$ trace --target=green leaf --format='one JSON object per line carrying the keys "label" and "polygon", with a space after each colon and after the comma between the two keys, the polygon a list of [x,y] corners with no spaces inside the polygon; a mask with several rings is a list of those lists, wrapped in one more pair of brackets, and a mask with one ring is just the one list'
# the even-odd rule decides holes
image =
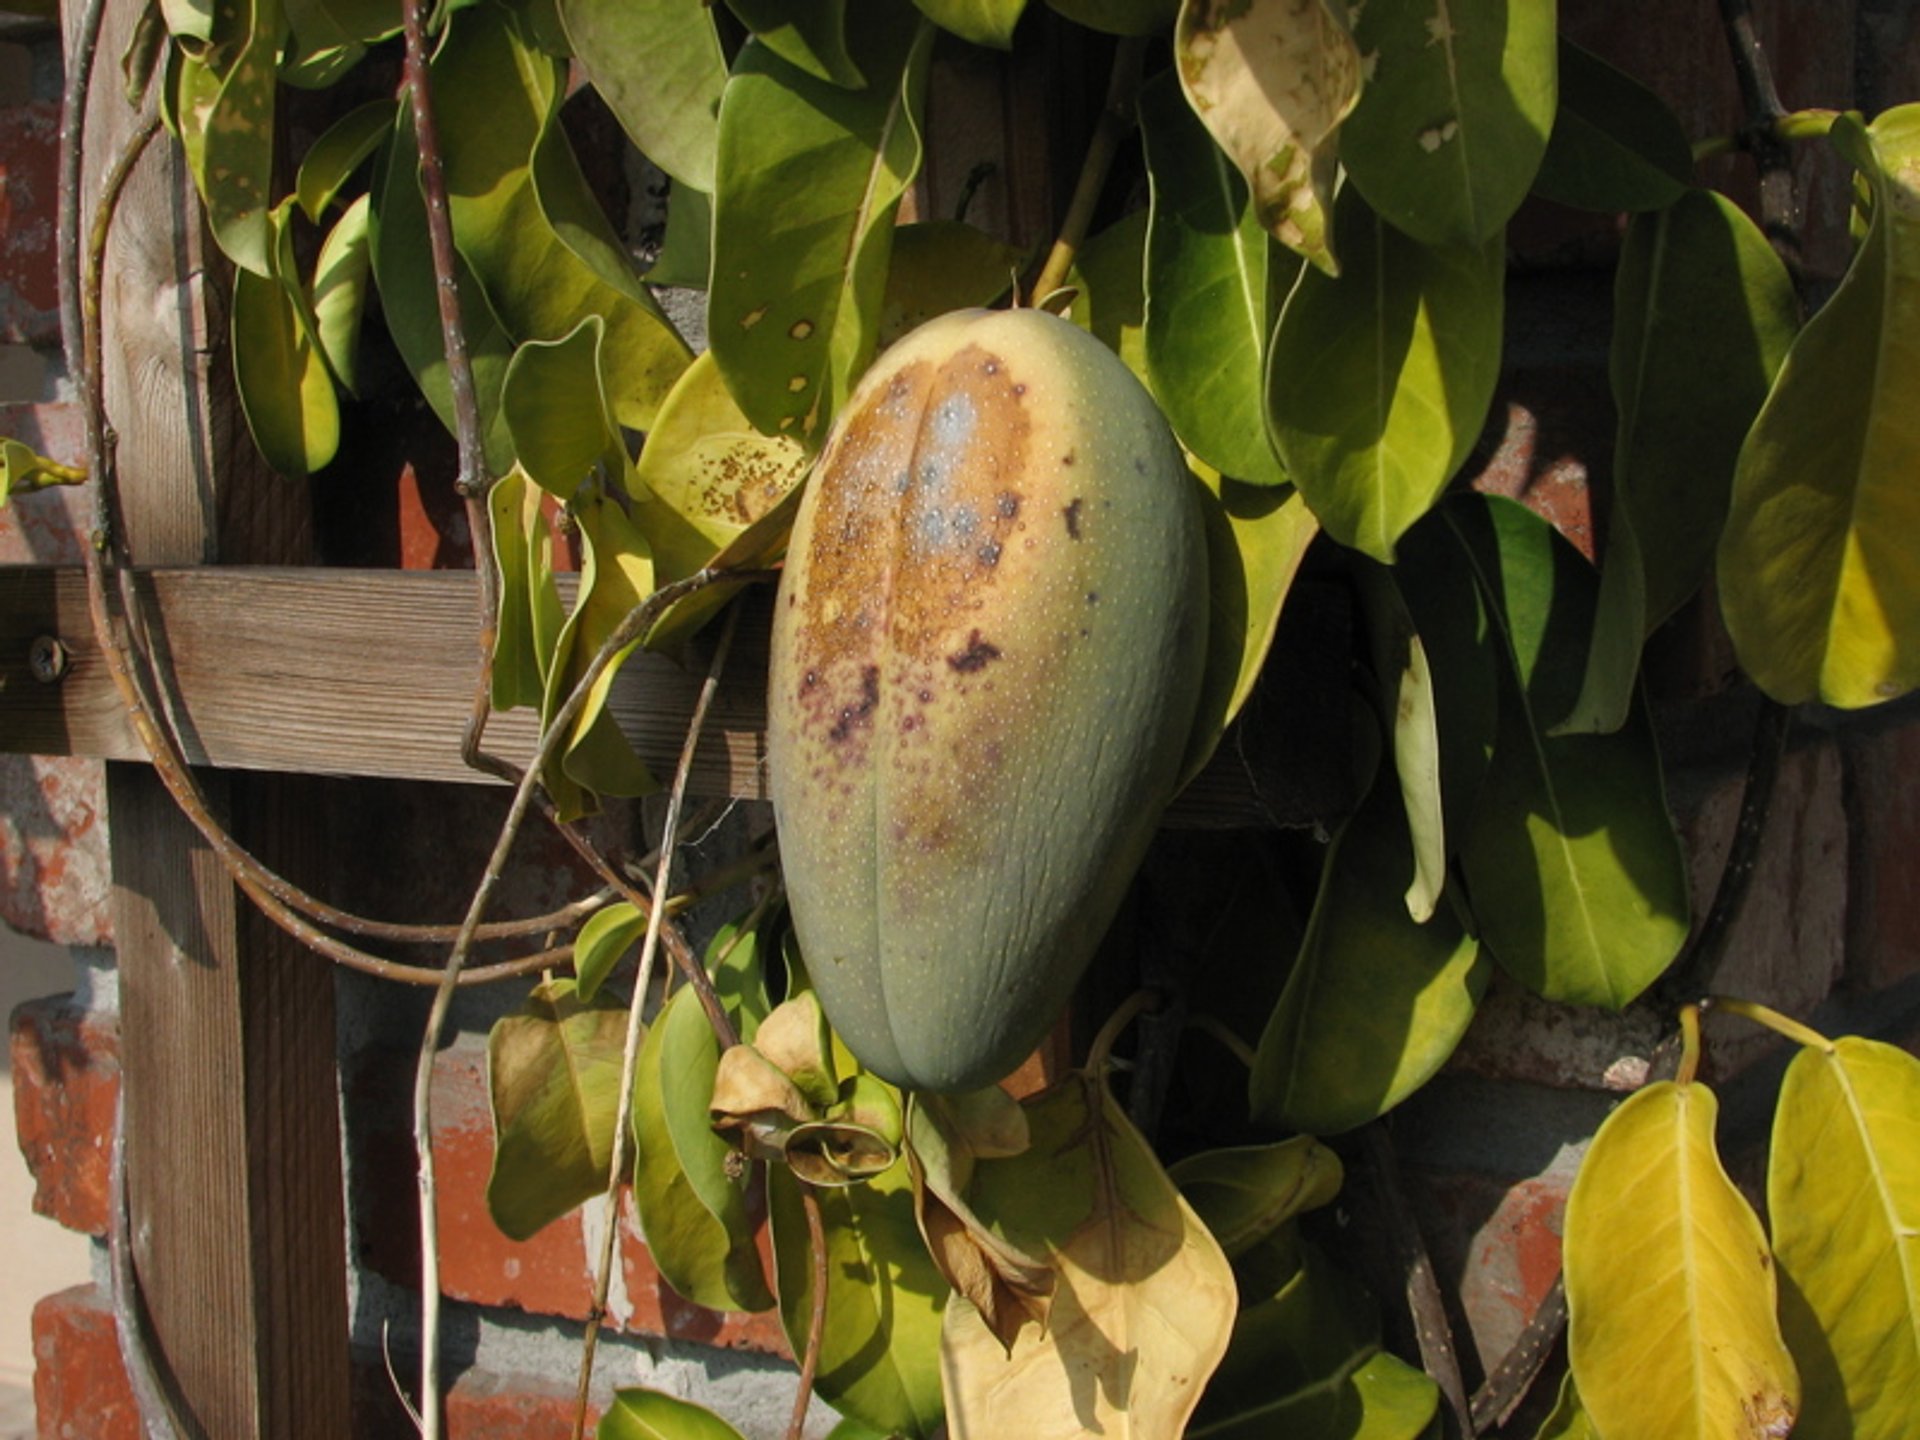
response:
{"label": "green leaf", "polygon": [[919,325],[951,310],[992,305],[1008,293],[1027,253],[961,221],[934,220],[901,225],[895,230],[891,260],[884,291],[877,346],[883,350]]}
{"label": "green leaf", "polygon": [[350,204],[326,235],[316,263],[312,299],[314,337],[333,377],[351,394],[357,389],[359,340],[371,275],[370,198],[363,195]]}
{"label": "green leaf", "polygon": [[1098,31],[1126,36],[1140,36],[1164,33],[1174,23],[1181,0],[1047,0],[1051,9],[1077,23]]}
{"label": "green leaf", "polygon": [[235,265],[263,279],[273,274],[274,227],[270,218],[276,99],[276,66],[285,26],[276,0],[254,0],[244,11],[245,32],[197,55],[185,54],[179,67],[175,107],[181,141],[216,243]]}
{"label": "green leaf", "polygon": [[1693,161],[1688,136],[1676,116],[1655,93],[1563,36],[1559,44],[1559,102],[1545,157],[1534,180],[1533,193],[1562,204],[1602,212],[1658,210],[1677,201],[1692,183]]}
{"label": "green leaf", "polygon": [[849,49],[847,15],[849,0],[726,0],[730,9],[773,54],[811,76],[843,88],[864,89],[867,82]]}
{"label": "green leaf", "polygon": [[708,286],[711,269],[712,202],[708,193],[675,183],[669,192],[665,235],[660,250],[646,273],[647,283],[657,286],[675,286],[703,290]]}
{"label": "green leaf", "polygon": [[1199,472],[1205,494],[1202,510],[1207,531],[1209,598],[1208,654],[1194,724],[1183,765],[1183,775],[1190,780],[1209,760],[1226,728],[1244,706],[1265,663],[1287,594],[1319,526],[1297,491],[1287,487],[1255,487]]}
{"label": "green leaf", "polygon": [[[946,1287],[927,1255],[916,1224],[908,1167],[903,1159],[866,1184],[813,1191],[822,1211],[827,1245],[827,1316],[816,1383],[820,1396],[838,1410],[885,1433],[925,1439],[937,1432],[943,1412],[938,1346]],[[813,1270],[799,1182],[781,1165],[769,1170],[769,1200],[782,1320],[795,1353],[804,1353],[812,1302]]]}
{"label": "green leaf", "polygon": [[1689,929],[1689,896],[1683,859],[1665,802],[1658,755],[1643,705],[1615,735],[1553,735],[1580,689],[1582,637],[1590,631],[1596,585],[1590,566],[1544,521],[1513,501],[1462,496],[1441,514],[1479,588],[1504,658],[1498,736],[1460,858],[1482,939],[1500,963],[1530,988],[1554,1000],[1619,1008],[1635,997],[1673,961]]}
{"label": "green leaf", "polygon": [[276,208],[270,220],[275,269],[266,277],[242,268],[235,271],[230,323],[236,385],[248,426],[262,455],[275,470],[287,476],[305,476],[325,467],[338,451],[341,414],[333,380],[318,341],[314,317],[295,264],[290,229],[291,201]]}
{"label": "green leaf", "polygon": [[1168,1174],[1231,1261],[1265,1241],[1300,1214],[1330,1204],[1343,1184],[1343,1168],[1337,1155],[1309,1135],[1301,1135],[1282,1142],[1204,1151],[1185,1157],[1170,1168]]}
{"label": "green leaf", "polygon": [[561,0],[560,13],[576,59],[636,147],[677,183],[705,193],[713,189],[720,98],[728,75],[710,7],[701,0]]}
{"label": "green leaf", "polygon": [[496,1146],[486,1200],[495,1225],[512,1240],[525,1240],[590,1197],[605,1193],[612,1153],[626,1024],[626,1007],[603,1002],[590,1005],[579,998],[572,981],[560,979],[539,984],[519,1012],[496,1021],[488,1041],[488,1073]]}
{"label": "green leaf", "polygon": [[685,986],[675,993],[649,1030],[640,1054],[633,1101],[632,1124],[635,1146],[634,1197],[648,1249],[663,1278],[683,1297],[711,1311],[763,1310],[772,1306],[747,1205],[744,1179],[730,1176],[731,1147],[711,1129],[708,1111],[720,1050],[697,995]]}
{"label": "green leaf", "polygon": [[845,91],[794,68],[763,44],[749,44],[738,61],[721,108],[709,330],[712,352],[741,409],[762,433],[786,434],[814,447],[874,351],[896,208],[921,164],[922,146],[918,127],[933,29],[906,6],[861,13],[855,39],[870,86],[862,92]]}
{"label": "green leaf", "polygon": [[0,506],[7,504],[13,494],[62,485],[77,485],[86,483],[87,476],[84,470],[58,463],[40,454],[22,442],[10,437],[0,437]]}
{"label": "green leaf", "polygon": [[1354,41],[1370,62],[1366,84],[1340,135],[1340,156],[1352,180],[1374,211],[1417,241],[1473,248],[1498,236],[1527,193],[1547,147],[1556,107],[1555,2],[1548,0],[1371,0],[1355,12]]}
{"label": "green leaf", "polygon": [[640,1389],[617,1389],[613,1404],[602,1416],[596,1430],[597,1440],[743,1440],[739,1432],[710,1410],[693,1402],[656,1391]]}
{"label": "green leaf", "polygon": [[573,947],[573,962],[577,988],[582,1000],[592,1000],[619,961],[639,942],[647,927],[647,917],[633,903],[621,901],[609,904],[588,917],[577,932]]}
{"label": "green leaf", "polygon": [[1277,1436],[1311,1436],[1329,1440],[1413,1440],[1424,1435],[1438,1408],[1438,1387],[1426,1376],[1380,1348],[1379,1321],[1372,1301],[1356,1283],[1338,1273],[1315,1246],[1302,1245],[1302,1263],[1275,1295],[1249,1298],[1235,1321],[1231,1345],[1186,1433],[1190,1440],[1261,1440]]}
{"label": "green leaf", "polygon": [[590,478],[623,489],[630,463],[611,412],[603,366],[605,327],[599,315],[588,315],[570,333],[550,341],[530,341],[516,348],[501,390],[501,410],[520,462],[530,479],[563,504],[570,502]]}
{"label": "green leaf", "polygon": [[[410,112],[402,109],[394,135],[376,167],[370,225],[372,268],[387,329],[422,393],[450,434],[456,430],[434,271]],[[504,475],[514,463],[511,439],[499,410],[500,395],[514,343],[466,261],[456,253],[455,264],[461,318],[479,410],[488,470]]]}
{"label": "green leaf", "polygon": [[1704,1084],[1661,1081],[1632,1094],[1606,1121],[1591,1143],[1567,1202],[1563,1250],[1572,1373],[1594,1430],[1614,1437],[1659,1436],[1666,1440],[1758,1440],[1787,1434],[1798,1407],[1799,1381],[1775,1319],[1775,1276],[1767,1241],[1757,1218],[1720,1165],[1713,1138],[1718,1101]]}
{"label": "green leaf", "polygon": [[356,170],[392,132],[397,106],[393,99],[379,99],[365,103],[341,116],[315,141],[301,161],[296,179],[295,192],[301,211],[316,224]]}
{"label": "green leaf", "polygon": [[1563,1376],[1555,1407],[1536,1433],[1535,1440],[1600,1440],[1581,1403],[1571,1372]]}
{"label": "green leaf", "polygon": [[542,508],[544,494],[517,465],[491,487],[488,498],[492,540],[500,578],[499,616],[492,670],[492,703],[497,710],[540,706],[545,694],[545,679],[564,618],[553,579],[551,535]]}
{"label": "green leaf", "polygon": [[1142,89],[1140,116],[1152,197],[1146,249],[1145,351],[1152,390],[1183,445],[1211,467],[1237,480],[1260,485],[1283,484],[1285,477],[1265,433],[1262,377],[1265,351],[1277,308],[1276,292],[1292,284],[1300,262],[1277,246],[1255,216],[1244,179],[1193,113],[1171,76],[1160,76]]}
{"label": "green leaf", "polygon": [[1330,275],[1338,272],[1329,222],[1337,160],[1337,133],[1358,99],[1363,65],[1352,37],[1328,0],[1184,0],[1176,23],[1175,53],[1184,89],[1195,111],[1249,183],[1258,220],[1274,237]]}
{"label": "green leaf", "polygon": [[1596,626],[1580,699],[1561,729],[1612,731],[1625,722],[1636,682],[1643,639],[1693,594],[1706,575],[1727,509],[1738,453],[1797,327],[1797,307],[1792,280],[1763,234],[1732,202],[1714,192],[1691,191],[1669,209],[1633,220],[1616,272],[1611,380],[1619,422]]}
{"label": "green leaf", "polygon": [[1849,709],[1888,700],[1920,684],[1920,546],[1920,490],[1911,482],[1920,458],[1913,400],[1920,386],[1920,189],[1920,105],[1906,105],[1881,114],[1870,128],[1842,116],[1830,135],[1858,169],[1874,195],[1869,231],[1839,289],[1796,339],[1740,455],[1732,503],[1717,559],[1722,609],[1741,664],[1766,693],[1789,705],[1815,697]]}
{"label": "green leaf", "polygon": [[1806,1387],[1800,1430],[1811,1436],[1848,1436],[1855,1440],[1898,1440],[1912,1431],[1915,1395],[1920,1394],[1920,1062],[1903,1050],[1875,1041],[1847,1036],[1826,1049],[1804,1047],[1788,1067],[1775,1113],[1768,1174],[1768,1205],[1781,1284],[1783,1327]]}
{"label": "green leaf", "polygon": [[1015,28],[1028,0],[913,0],[920,11],[941,28],[975,44],[1010,51]]}
{"label": "green leaf", "polygon": [[1434,669],[1418,627],[1389,569],[1363,560],[1356,563],[1354,574],[1364,606],[1374,676],[1380,688],[1381,719],[1388,732],[1413,853],[1413,874],[1403,898],[1410,918],[1422,924],[1432,916],[1444,886],[1449,854],[1441,738]]}
{"label": "green leaf", "polygon": [[215,13],[214,0],[159,0],[160,8],[169,34],[184,42],[206,42],[214,37]]}
{"label": "green leaf", "polygon": [[343,29],[323,0],[282,0],[290,37],[277,72],[282,83],[298,88],[323,89],[335,83],[364,56],[365,47]]}
{"label": "green leaf", "polygon": [[1008,1351],[968,1303],[957,1295],[949,1303],[941,1350],[953,1440],[993,1440],[1017,1434],[1027,1440],[1075,1440],[1084,1434],[1179,1435],[1227,1346],[1236,1301],[1228,1260],[1098,1077],[1078,1071],[1026,1105],[1032,1144],[1018,1156],[977,1161],[969,1196],[978,1215],[1022,1252],[1050,1260],[1059,1273],[1045,1334],[1026,1326]]}
{"label": "green leaf", "polygon": [[1075,292],[1067,317],[1109,346],[1145,385],[1149,383],[1144,343],[1145,294],[1142,280],[1148,212],[1134,211],[1088,240],[1079,251],[1066,286]]}
{"label": "green leaf", "polygon": [[1440,910],[1423,925],[1412,920],[1403,901],[1414,866],[1399,787],[1384,773],[1328,852],[1312,917],[1282,993],[1262,1035],[1250,1079],[1251,1113],[1261,1122],[1321,1135],[1351,1130],[1387,1111],[1431,1078],[1457,1046],[1485,988],[1491,967],[1450,909]]}
{"label": "green leaf", "polygon": [[1399,536],[1428,510],[1460,467],[1483,427],[1500,369],[1505,255],[1498,236],[1477,247],[1419,245],[1383,222],[1350,190],[1340,198],[1339,220],[1344,268],[1338,279],[1313,271],[1304,273],[1281,313],[1273,338],[1266,377],[1269,425],[1284,468],[1333,539],[1391,564]]}
{"label": "green leaf", "polygon": [[689,362],[690,353],[635,273],[625,249],[589,190],[559,122],[566,66],[534,49],[508,12],[489,4],[458,11],[432,64],[435,103],[443,142],[450,209],[462,257],[478,277],[508,333],[517,341],[554,340],[573,332],[588,315],[600,315],[605,328],[602,363],[613,412],[621,424],[641,430],[651,425],[660,402]]}

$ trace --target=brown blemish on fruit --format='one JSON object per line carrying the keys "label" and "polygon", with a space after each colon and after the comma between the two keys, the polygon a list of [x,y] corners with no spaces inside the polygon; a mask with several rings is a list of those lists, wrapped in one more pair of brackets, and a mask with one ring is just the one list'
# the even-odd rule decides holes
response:
{"label": "brown blemish on fruit", "polygon": [[991,662],[1000,658],[1002,653],[999,648],[983,638],[978,628],[971,630],[965,649],[947,656],[947,666],[959,673],[973,673],[982,670]]}
{"label": "brown blemish on fruit", "polygon": [[1080,497],[1075,497],[1063,510],[1066,529],[1070,538],[1077,541],[1081,538],[1080,529],[1080,518],[1083,502]]}
{"label": "brown blemish on fruit", "polygon": [[1070,467],[1076,463],[1077,455],[1077,451],[1069,451],[1061,457],[1061,463],[1063,466]]}
{"label": "brown blemish on fruit", "polygon": [[827,734],[828,741],[841,745],[858,729],[870,727],[872,716],[879,703],[879,668],[871,664],[863,667],[860,673],[860,689],[857,699],[842,707],[836,721]]}

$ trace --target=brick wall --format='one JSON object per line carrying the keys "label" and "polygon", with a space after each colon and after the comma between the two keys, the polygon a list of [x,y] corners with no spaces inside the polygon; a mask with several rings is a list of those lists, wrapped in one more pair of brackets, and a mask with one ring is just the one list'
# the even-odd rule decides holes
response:
{"label": "brick wall", "polygon": [[[1585,1144],[1613,1101],[1671,1060],[1674,996],[1662,994],[1617,1016],[1551,1006],[1498,981],[1453,1065],[1401,1111],[1394,1134],[1459,1326],[1470,1383],[1505,1351],[1556,1276],[1564,1199]],[[1910,858],[1920,847],[1920,720],[1909,703],[1851,721],[1813,710],[1799,717],[1751,895],[1717,984],[1830,1026],[1910,1040],[1920,1032],[1920,890]],[[483,1196],[490,1158],[480,1036],[502,999],[463,1001],[460,1038],[438,1058],[437,1114],[453,1437],[564,1435],[598,1237],[594,1215],[573,1215],[524,1244],[508,1241],[488,1221]],[[1604,368],[1606,275],[1565,260],[1606,253],[1606,228],[1540,207],[1516,233],[1525,260],[1560,267],[1516,283],[1501,421],[1482,447],[1482,486],[1525,498],[1590,549],[1593,476],[1603,476],[1612,447]],[[343,976],[340,1030],[360,1435],[407,1432],[379,1358],[384,1334],[406,1351],[418,1273],[404,1099],[423,998]],[[0,428],[63,460],[79,460],[79,429],[54,338],[51,233],[58,48],[46,33],[0,32]],[[75,995],[38,1000],[14,1012],[10,1040],[21,1147],[36,1182],[36,1208],[81,1234],[105,1235],[107,1146],[119,1069],[111,972],[88,971]],[[768,1317],[715,1317],[681,1303],[659,1280],[629,1222],[622,1227],[611,1337],[603,1344],[600,1391],[640,1380],[708,1400],[751,1433],[779,1433],[792,1392],[784,1341]],[[75,948],[110,945],[99,772],[89,762],[0,757],[0,919]],[[1692,613],[1671,625],[1654,650],[1674,805],[1691,850],[1699,910],[1711,891],[1737,808],[1752,697],[1722,689],[1726,652],[1708,617]],[[1761,5],[1789,104],[1879,103],[1920,93],[1920,25],[1902,0]],[[137,1436],[106,1295],[89,1285],[43,1298],[34,1315],[42,1435]],[[358,802],[367,833],[333,835],[331,853],[361,856],[347,900],[371,912],[421,918],[459,898],[425,894],[402,857],[410,843],[489,834],[499,797],[452,787],[387,786]],[[1668,46],[1670,4],[1636,1],[1568,7],[1570,30],[1664,90],[1696,134],[1730,128],[1733,101],[1710,4],[1699,4],[1701,43]],[[406,467],[366,463],[328,501],[342,516],[332,558],[356,563],[459,564],[459,517]],[[1726,1138],[1738,1171],[1758,1154],[1779,1047],[1727,1028],[1709,1051],[1726,1094]],[[72,561],[83,526],[75,496],[53,491],[0,510],[0,563]],[[563,857],[540,852],[515,871],[516,902],[531,911],[577,883]],[[1842,203],[1827,174],[1805,172],[1814,208]],[[605,824],[638,825],[635,811],[614,811]]]}

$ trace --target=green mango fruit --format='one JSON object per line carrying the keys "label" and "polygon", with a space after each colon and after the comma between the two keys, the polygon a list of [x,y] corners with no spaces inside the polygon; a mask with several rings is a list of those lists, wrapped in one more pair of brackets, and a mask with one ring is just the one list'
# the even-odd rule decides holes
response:
{"label": "green mango fruit", "polygon": [[1044,311],[974,311],[948,313],[905,336],[863,378],[829,436],[797,516],[773,626],[768,725],[770,780],[793,919],[812,981],[832,1024],[864,1066],[902,1087],[948,1092],[988,1084],[1014,1069],[1054,1023],[1110,920],[1175,786],[1206,653],[1206,553],[1196,485],[1154,401],[1121,361],[1088,333]]}

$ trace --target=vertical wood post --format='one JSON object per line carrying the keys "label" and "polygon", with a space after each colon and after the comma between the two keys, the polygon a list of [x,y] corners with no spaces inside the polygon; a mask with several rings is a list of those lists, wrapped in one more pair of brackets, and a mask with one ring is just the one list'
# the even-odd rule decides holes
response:
{"label": "vertical wood post", "polygon": [[[128,1175],[134,1258],[159,1353],[154,1359],[209,1438],[350,1434],[345,1252],[332,977],[326,964],[280,934],[254,911],[145,765],[110,764],[107,787],[120,993]],[[305,487],[261,473],[225,375],[224,266],[206,238],[192,186],[177,148],[164,136],[149,148],[120,205],[106,268],[104,364],[110,420],[117,429],[126,536],[137,563],[294,562],[305,557],[310,518]],[[274,865],[299,872],[318,817],[298,802],[305,782],[285,777],[203,775],[231,833]],[[119,61],[143,3],[110,0],[88,109],[83,212],[89,222],[103,175],[138,122],[122,92]]]}

